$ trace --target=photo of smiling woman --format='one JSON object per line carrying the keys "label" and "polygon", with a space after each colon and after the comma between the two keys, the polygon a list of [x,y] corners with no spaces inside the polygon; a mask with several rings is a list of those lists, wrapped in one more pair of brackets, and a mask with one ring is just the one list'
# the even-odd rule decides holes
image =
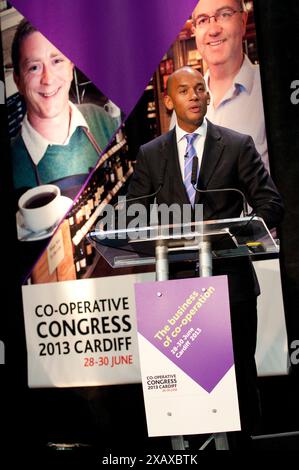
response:
{"label": "photo of smiling woman", "polygon": [[119,124],[118,120],[112,118],[103,108],[92,103],[75,104],[70,101],[69,94],[74,72],[74,64],[24,18],[17,27],[12,44],[12,60],[14,80],[20,94],[24,99],[26,107],[26,112],[20,131],[11,143],[14,187],[19,197],[23,192],[38,185],[55,184],[60,188],[61,194],[72,199],[77,195],[87,177],[89,172],[96,164],[102,152],[115,132]]}

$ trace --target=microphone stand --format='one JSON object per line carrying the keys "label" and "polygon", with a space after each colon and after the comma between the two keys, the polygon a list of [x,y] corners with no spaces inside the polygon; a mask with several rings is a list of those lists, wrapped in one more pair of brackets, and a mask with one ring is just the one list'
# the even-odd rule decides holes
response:
{"label": "microphone stand", "polygon": [[236,188],[227,188],[211,189],[203,190],[198,188],[196,184],[197,182],[198,157],[194,155],[192,163],[191,183],[195,191],[196,191],[200,193],[224,192],[232,192],[230,191],[236,192],[241,195],[243,203],[243,213],[244,217],[248,217],[248,209],[247,202],[245,196],[242,191]]}
{"label": "microphone stand", "polygon": [[[164,157],[162,161],[159,177],[158,182],[158,186],[157,190],[150,194],[143,195],[130,198],[123,201],[124,203],[131,202],[148,198],[152,198],[156,196],[161,190],[164,184],[164,180],[168,161],[164,153]],[[114,208],[117,207],[118,202],[114,204]]]}
{"label": "microphone stand", "polygon": [[[199,242],[199,277],[208,277],[212,276],[212,243],[210,237],[203,235]],[[242,196],[243,204],[243,209],[244,217],[248,215],[247,203],[244,194],[240,190],[232,188],[219,189],[203,190],[198,189],[196,185],[197,179],[198,161],[198,157],[194,155],[192,164],[191,183],[195,190],[200,193],[220,192],[225,191],[233,191],[237,192]],[[217,450],[228,450],[229,448],[228,440],[227,435],[224,431],[220,433],[214,433],[212,436],[215,442],[215,446]]]}

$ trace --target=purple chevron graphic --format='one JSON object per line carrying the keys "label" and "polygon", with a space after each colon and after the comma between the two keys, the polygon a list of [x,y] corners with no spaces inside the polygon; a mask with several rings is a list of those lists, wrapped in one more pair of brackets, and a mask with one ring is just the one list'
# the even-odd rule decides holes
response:
{"label": "purple chevron graphic", "polygon": [[66,55],[98,88],[128,115],[137,102],[163,56],[167,51],[193,10],[198,0],[153,0],[149,1],[127,0],[14,0],[10,3]]}
{"label": "purple chevron graphic", "polygon": [[229,301],[227,280],[227,276],[215,276],[207,278],[197,278],[135,284],[135,291],[138,331],[155,347],[208,392],[212,391],[233,365],[234,361],[231,334]]}

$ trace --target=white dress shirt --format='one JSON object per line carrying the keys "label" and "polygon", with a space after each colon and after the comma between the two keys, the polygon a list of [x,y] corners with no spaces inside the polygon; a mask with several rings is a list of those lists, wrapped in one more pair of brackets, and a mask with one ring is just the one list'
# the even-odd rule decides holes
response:
{"label": "white dress shirt", "polygon": [[264,113],[261,84],[259,66],[252,64],[245,54],[244,59],[241,67],[234,79],[232,85],[215,109],[214,105],[212,93],[209,88],[210,75],[208,70],[204,76],[211,99],[206,116],[212,123],[252,136],[257,150],[261,156],[268,171],[269,167],[268,150],[266,137]]}
{"label": "white dress shirt", "polygon": [[[198,134],[193,143],[194,148],[195,148],[198,159],[198,168],[200,169],[203,153],[207,130],[207,122],[204,117],[202,124],[191,134]],[[186,153],[187,143],[187,139],[184,137],[189,133],[181,128],[176,123],[176,136],[180,167],[183,181],[184,179],[184,158]]]}
{"label": "white dress shirt", "polygon": [[52,142],[47,139],[40,134],[33,128],[28,119],[27,112],[22,122],[21,134],[28,152],[32,159],[35,165],[37,165],[44,155],[49,145],[67,145],[69,142],[71,137],[77,128],[77,127],[82,126],[88,129],[90,129],[83,115],[73,103],[69,102],[70,107],[71,111],[71,117],[69,129],[69,133],[67,138],[63,144]]}

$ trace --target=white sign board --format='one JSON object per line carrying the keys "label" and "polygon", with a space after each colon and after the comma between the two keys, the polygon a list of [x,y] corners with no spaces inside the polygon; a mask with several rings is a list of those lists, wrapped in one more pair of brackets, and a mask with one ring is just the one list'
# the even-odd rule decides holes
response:
{"label": "white sign board", "polygon": [[22,286],[28,361],[28,386],[33,387],[63,387],[108,385],[140,382],[140,372],[136,326],[134,291],[134,283],[153,279],[153,273],[119,276]]}

